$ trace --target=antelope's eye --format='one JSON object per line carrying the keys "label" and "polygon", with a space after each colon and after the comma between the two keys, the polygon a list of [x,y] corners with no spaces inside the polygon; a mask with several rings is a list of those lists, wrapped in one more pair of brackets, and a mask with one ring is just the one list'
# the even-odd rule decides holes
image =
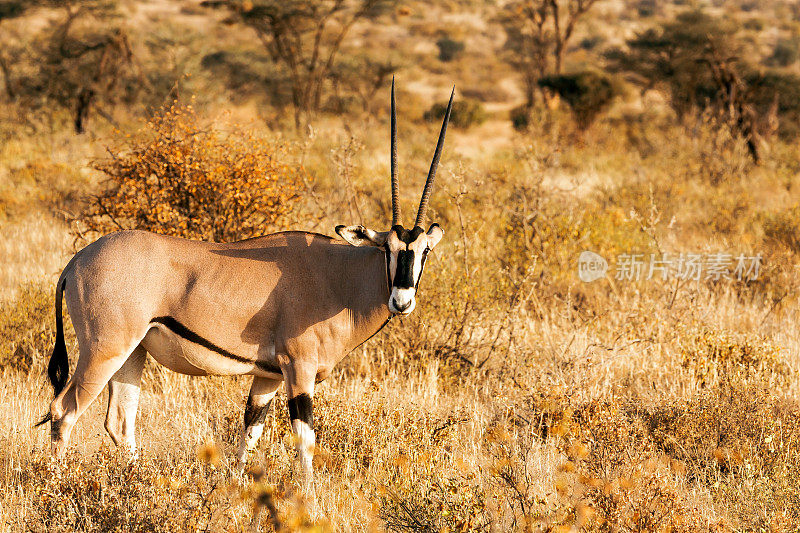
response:
{"label": "antelope's eye", "polygon": [[430,248],[429,247],[425,247],[427,248],[423,251],[423,255],[427,255],[430,251]]}

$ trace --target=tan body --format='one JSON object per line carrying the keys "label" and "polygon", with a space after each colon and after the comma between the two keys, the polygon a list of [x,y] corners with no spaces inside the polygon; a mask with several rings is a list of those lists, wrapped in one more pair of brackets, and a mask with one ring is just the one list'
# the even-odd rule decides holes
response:
{"label": "tan body", "polygon": [[[60,422],[54,435],[55,453],[62,453],[70,427],[110,380],[111,395],[107,427],[115,441],[134,447],[133,430],[144,351],[168,369],[191,375],[255,375],[254,389],[267,388],[270,400],[281,381],[287,380],[288,393],[313,391],[313,384],[324,379],[345,355],[377,332],[390,316],[387,305],[389,296],[385,253],[376,247],[358,247],[321,235],[302,232],[285,232],[228,244],[192,241],[140,231],[126,231],[107,235],[79,252],[62,273],[64,295],[81,350],[75,374],[52,403],[52,417]],[[222,354],[153,319],[168,316],[228,354]]]}
{"label": "tan body", "polygon": [[[228,375],[249,374],[273,378],[277,373],[264,370],[266,364],[278,369],[289,364],[293,355],[314,353],[315,370],[318,381],[325,379],[335,364],[370,336],[389,318],[385,255],[379,248],[355,247],[319,234],[288,232],[227,244],[192,241],[130,230],[108,235],[79,252],[67,268],[65,301],[79,336],[102,336],[109,345],[96,354],[113,367],[121,352],[129,352],[140,343],[158,362],[177,372],[194,375]],[[163,324],[150,323],[154,317],[169,316],[217,346],[249,362],[229,358],[182,337]],[[104,309],[102,317],[83,316],[84,309]]]}

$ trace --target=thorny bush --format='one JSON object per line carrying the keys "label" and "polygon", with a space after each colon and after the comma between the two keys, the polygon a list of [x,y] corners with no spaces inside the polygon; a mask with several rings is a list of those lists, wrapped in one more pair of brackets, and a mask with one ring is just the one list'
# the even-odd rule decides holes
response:
{"label": "thorny bush", "polygon": [[175,104],[162,111],[149,121],[144,130],[129,138],[120,146],[110,149],[110,158],[94,162],[94,168],[103,172],[109,180],[106,190],[93,198],[79,219],[82,230],[100,234],[122,229],[143,229],[169,235],[220,242],[244,239],[286,226],[288,217],[301,191],[304,171],[302,167],[288,164],[289,154],[286,146],[276,146],[238,126],[227,133],[213,126],[203,127],[191,107]]}

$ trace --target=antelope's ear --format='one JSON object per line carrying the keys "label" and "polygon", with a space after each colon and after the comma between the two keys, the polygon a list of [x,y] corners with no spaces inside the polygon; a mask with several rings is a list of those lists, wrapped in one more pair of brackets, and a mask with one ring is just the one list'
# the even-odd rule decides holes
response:
{"label": "antelope's ear", "polygon": [[445,233],[437,223],[433,223],[429,228],[429,229],[426,233],[428,237],[428,246],[431,250],[437,245]]}
{"label": "antelope's ear", "polygon": [[335,228],[336,233],[351,245],[356,246],[371,246],[382,247],[386,242],[389,232],[377,232],[367,228],[362,225],[358,225],[348,226],[340,225]]}

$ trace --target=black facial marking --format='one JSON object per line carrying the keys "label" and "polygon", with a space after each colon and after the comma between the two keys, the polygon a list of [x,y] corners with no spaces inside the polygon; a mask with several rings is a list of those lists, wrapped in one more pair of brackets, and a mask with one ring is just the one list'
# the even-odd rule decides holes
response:
{"label": "black facial marking", "polygon": [[[400,250],[397,254],[397,262],[396,271],[393,279],[391,285],[398,288],[410,288],[415,286],[413,275],[413,268],[415,256],[413,250]],[[411,245],[424,231],[421,227],[417,226],[410,230],[408,230],[397,224],[391,228],[397,235],[399,240],[407,246]]]}
{"label": "black facial marking", "polygon": [[415,290],[418,289],[419,284],[421,279],[422,279],[422,274],[424,270],[426,259],[427,261],[427,253],[430,249],[426,249],[426,250],[423,254],[420,267],[420,273],[415,286]]}
{"label": "black facial marking", "polygon": [[[387,244],[386,248],[387,260],[387,278],[390,279],[390,287],[396,287],[401,289],[414,287],[418,286],[426,256],[430,249],[427,247],[423,253],[420,275],[416,283],[414,282],[413,267],[416,253],[412,250],[402,250],[398,251],[396,269],[394,277],[392,278],[389,271],[389,248]],[[405,229],[400,225],[395,225],[391,229],[397,236],[400,241],[408,247],[417,240],[424,231],[422,227],[416,226],[410,230]]]}
{"label": "black facial marking", "polygon": [[416,226],[409,232],[409,240],[406,244],[410,244],[415,241],[416,241],[419,236],[423,233],[424,233],[424,229],[422,227]]}
{"label": "black facial marking", "polygon": [[288,400],[288,407],[291,420],[299,419],[313,429],[313,410],[311,396],[305,393],[302,393],[297,396]]}
{"label": "black facial marking", "polygon": [[244,424],[246,428],[256,425],[260,425],[264,424],[266,416],[273,400],[271,398],[264,406],[257,406],[253,404],[252,396],[249,396],[246,405],[244,417]]}
{"label": "black facial marking", "polygon": [[405,243],[406,245],[410,245],[412,243],[424,232],[423,228],[416,226],[412,229],[408,230],[398,225],[391,228],[396,234],[401,242]]}
{"label": "black facial marking", "polygon": [[232,353],[220,347],[199,335],[191,330],[174,318],[170,316],[162,316],[151,319],[151,323],[159,323],[164,325],[178,335],[209,350],[239,362],[254,364],[259,368],[270,373],[280,374],[281,370],[278,366],[262,361],[255,361]]}
{"label": "black facial marking", "polygon": [[410,288],[414,286],[413,274],[414,252],[410,250],[400,250],[397,254],[397,262],[396,271],[393,282],[393,286],[400,288]]}

